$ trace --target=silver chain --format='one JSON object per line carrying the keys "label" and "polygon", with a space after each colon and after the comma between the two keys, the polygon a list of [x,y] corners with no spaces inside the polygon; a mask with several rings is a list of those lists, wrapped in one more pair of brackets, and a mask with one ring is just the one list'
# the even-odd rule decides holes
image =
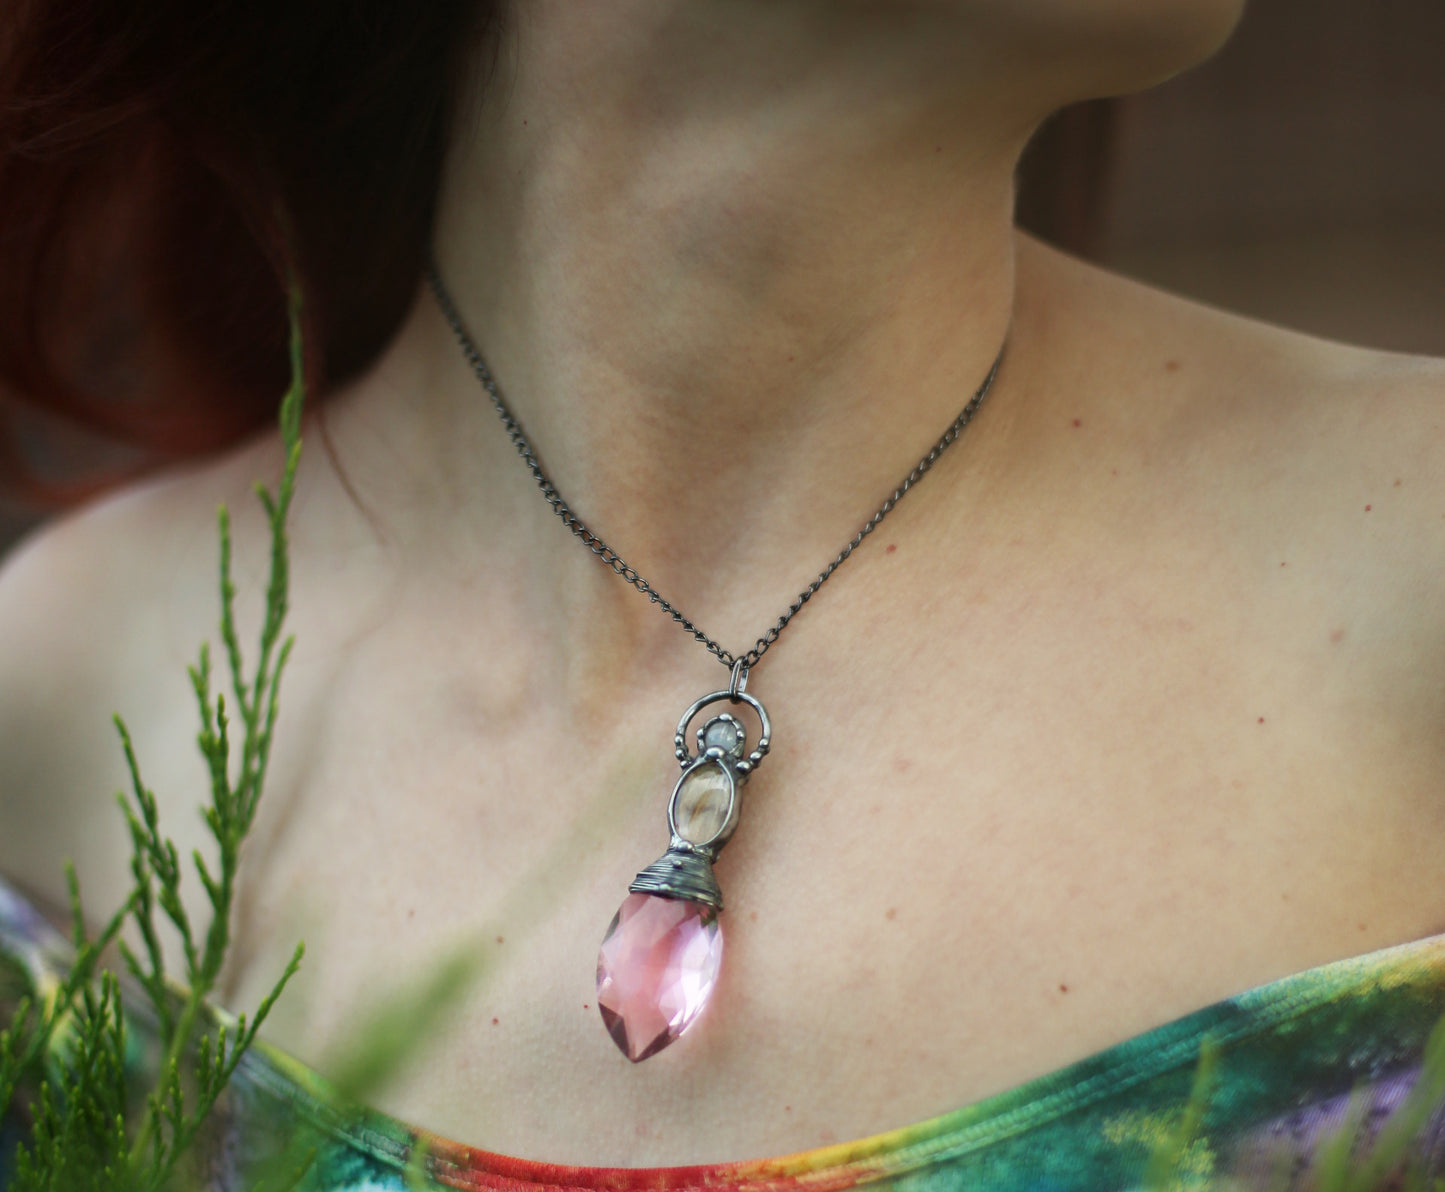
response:
{"label": "silver chain", "polygon": [[442,282],[434,262],[429,260],[425,272],[431,289],[468,362],[485,389],[512,442],[552,509],[570,530],[609,568],[657,605],[732,671],[734,685],[740,677],[745,685],[747,671],[759,661],[794,616],[921,478],[968,425],[993,383],[1005,351],[1001,348],[985,379],[935,445],[928,451],[838,554],[800,594],[745,654],[737,656],[717,643],[653,588],[650,583],[579,519],[544,472],[516,417],[502,398],[496,382]]}

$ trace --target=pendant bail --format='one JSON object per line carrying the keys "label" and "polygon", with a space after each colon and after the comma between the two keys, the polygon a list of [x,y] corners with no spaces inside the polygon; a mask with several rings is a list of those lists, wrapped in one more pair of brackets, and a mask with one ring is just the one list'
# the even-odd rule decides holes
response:
{"label": "pendant bail", "polygon": [[738,702],[738,698],[746,691],[749,672],[749,668],[746,664],[744,658],[740,657],[733,662],[728,693],[733,702]]}

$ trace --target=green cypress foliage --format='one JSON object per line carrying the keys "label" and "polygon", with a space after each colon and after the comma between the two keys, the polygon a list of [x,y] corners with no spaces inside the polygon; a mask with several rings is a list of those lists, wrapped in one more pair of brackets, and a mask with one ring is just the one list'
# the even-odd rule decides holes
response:
{"label": "green cypress foliage", "polygon": [[[280,685],[294,639],[282,636],[289,586],[287,522],[299,460],[303,389],[299,290],[293,282],[290,299],[292,380],[280,406],[280,430],[286,458],[276,491],[256,485],[270,528],[270,571],[255,671],[247,678],[236,626],[230,523],[226,508],[219,509],[221,628],[233,703],[213,687],[209,647],[203,645],[190,674],[201,722],[198,742],[210,775],[210,797],[202,812],[219,851],[214,873],[197,851],[190,859],[209,904],[209,922],[193,923],[179,894],[185,866],[160,826],[156,796],[145,786],[126,725],[115,717],[132,787],[117,796],[131,834],[133,891],[95,937],[89,936],[74,869],[67,867],[75,954],[70,970],[45,1004],[23,999],[0,1037],[0,1118],[23,1087],[38,1087],[29,1104],[30,1134],[18,1151],[11,1192],[161,1192],[171,1186],[190,1145],[302,958],[301,946],[248,1022],[243,1014],[230,1030],[206,1008],[227,952],[240,849],[255,819],[272,749]],[[124,966],[145,996],[158,1028],[162,1054],[152,1088],[129,1088],[125,1068],[125,1025],[116,976],[101,967],[102,953],[115,942],[127,918],[134,924],[142,946],[117,945]],[[167,974],[160,942],[162,920],[179,935],[185,972]]]}

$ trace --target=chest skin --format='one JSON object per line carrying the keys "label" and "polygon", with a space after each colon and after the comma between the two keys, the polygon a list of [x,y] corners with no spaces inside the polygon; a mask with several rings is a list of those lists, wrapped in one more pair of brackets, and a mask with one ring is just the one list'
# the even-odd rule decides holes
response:
{"label": "chest skin", "polygon": [[[271,1032],[280,1044],[325,1067],[369,1001],[454,947],[476,949],[485,967],[476,992],[380,1107],[454,1138],[523,1157],[584,1164],[649,1165],[759,1157],[867,1135],[960,1107],[1237,991],[1315,964],[1439,931],[1445,875],[1427,863],[1439,833],[1432,780],[1419,755],[1398,750],[1398,720],[1360,717],[1360,705],[1390,706],[1377,669],[1350,640],[1364,629],[1355,610],[1309,582],[1310,552],[1266,560],[1234,532],[1230,511],[1155,505],[1152,521],[1101,534],[1094,515],[978,522],[967,559],[909,545],[920,526],[901,516],[865,561],[819,597],[750,682],[775,719],[773,753],[746,788],[742,823],[716,868],[726,897],[724,974],[704,1019],[674,1048],[634,1067],[606,1039],[595,1005],[596,946],[631,877],[665,847],[672,728],[680,708],[724,677],[709,660],[589,686],[567,716],[537,697],[523,632],[475,637],[477,593],[414,586],[379,630],[327,675],[327,710],[306,761],[306,786],[282,793],[252,852],[231,991],[238,1006],[254,1001],[291,938],[305,935],[310,952],[301,992]],[[899,588],[928,596],[909,607],[895,598]]]}
{"label": "chest skin", "polygon": [[[1033,247],[1022,255],[1012,374],[957,447],[809,603],[749,681],[774,718],[773,751],[746,789],[742,822],[716,867],[726,900],[723,975],[705,1016],[678,1044],[635,1067],[607,1039],[595,1003],[596,948],[630,880],[667,845],[664,806],[677,772],[670,738],[682,708],[725,681],[725,670],[548,521],[508,523],[485,551],[417,555],[403,534],[374,535],[319,454],[308,455],[293,534],[295,659],[286,681],[270,784],[243,861],[233,949],[220,1000],[237,1011],[254,1006],[301,937],[307,962],[267,1026],[273,1042],[325,1071],[362,1028],[367,1009],[463,947],[482,960],[480,981],[397,1080],[374,1097],[378,1108],[457,1140],[520,1157],[590,1165],[686,1164],[783,1154],[923,1120],[1027,1080],[1233,993],[1318,964],[1438,932],[1445,923],[1440,790],[1437,577],[1430,572],[1436,470],[1408,405],[1382,399],[1381,365],[1148,292]],[[118,623],[98,621],[92,660],[124,623],[130,652],[110,659],[113,682],[65,704],[67,723],[124,710],[181,854],[205,840],[192,809],[205,778],[189,746],[195,715],[180,667],[215,622],[213,504],[223,494],[235,512],[243,619],[253,620],[265,542],[245,494],[276,460],[262,452],[200,474],[105,531],[108,541],[151,533],[164,543],[107,589]],[[94,804],[53,798],[29,806],[0,856],[31,888],[61,893],[52,855],[75,854],[94,907],[113,903],[127,887],[124,840]],[[105,789],[121,780],[108,731],[93,746],[68,736],[37,767],[57,791]],[[366,392],[327,413],[342,459],[389,517],[404,498],[392,455],[361,458],[351,433]],[[801,559],[798,577],[749,574],[731,643],[756,633],[816,571]],[[557,590],[530,584],[547,526],[584,564]],[[419,526],[447,509],[426,492],[415,498]],[[69,642],[91,622],[71,617],[54,639]]]}

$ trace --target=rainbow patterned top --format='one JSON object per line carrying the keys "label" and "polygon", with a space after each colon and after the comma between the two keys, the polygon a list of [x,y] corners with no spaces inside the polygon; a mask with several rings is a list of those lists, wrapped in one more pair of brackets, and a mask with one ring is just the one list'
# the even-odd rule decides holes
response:
{"label": "rainbow patterned top", "polygon": [[[1314,968],[1225,999],[1010,1090],[929,1120],[859,1140],[785,1156],[689,1167],[623,1168],[563,1166],[503,1156],[451,1142],[374,1111],[339,1109],[320,1076],[272,1047],[260,1044],[243,1061],[193,1158],[195,1192],[238,1192],[252,1187],[268,1156],[300,1140],[316,1157],[301,1186],[311,1192],[407,1192],[416,1188],[543,1192],[684,1192],[731,1189],[747,1192],[838,1192],[867,1184],[881,1192],[1052,1192],[1146,1188],[1193,1189],[1435,1188],[1445,1181],[1445,1114],[1432,1099],[1436,1086],[1420,1079],[1428,1051],[1432,1070],[1445,1059],[1445,1032],[1431,1033],[1445,1014],[1445,933]],[[0,881],[0,966],[38,989],[53,981],[65,954],[65,942],[10,888]],[[1356,1183],[1321,1180],[1320,1144],[1347,1124],[1356,1136],[1348,1161]],[[1402,1162],[1359,1181],[1393,1131],[1406,1140]],[[20,1127],[17,1114],[0,1125],[0,1190]],[[1192,1119],[1185,1113],[1205,1052],[1210,1061],[1209,1095]],[[1151,1169],[1151,1159],[1167,1140],[1174,1140],[1167,1170]],[[143,1008],[137,1005],[130,1029],[144,1035]]]}

